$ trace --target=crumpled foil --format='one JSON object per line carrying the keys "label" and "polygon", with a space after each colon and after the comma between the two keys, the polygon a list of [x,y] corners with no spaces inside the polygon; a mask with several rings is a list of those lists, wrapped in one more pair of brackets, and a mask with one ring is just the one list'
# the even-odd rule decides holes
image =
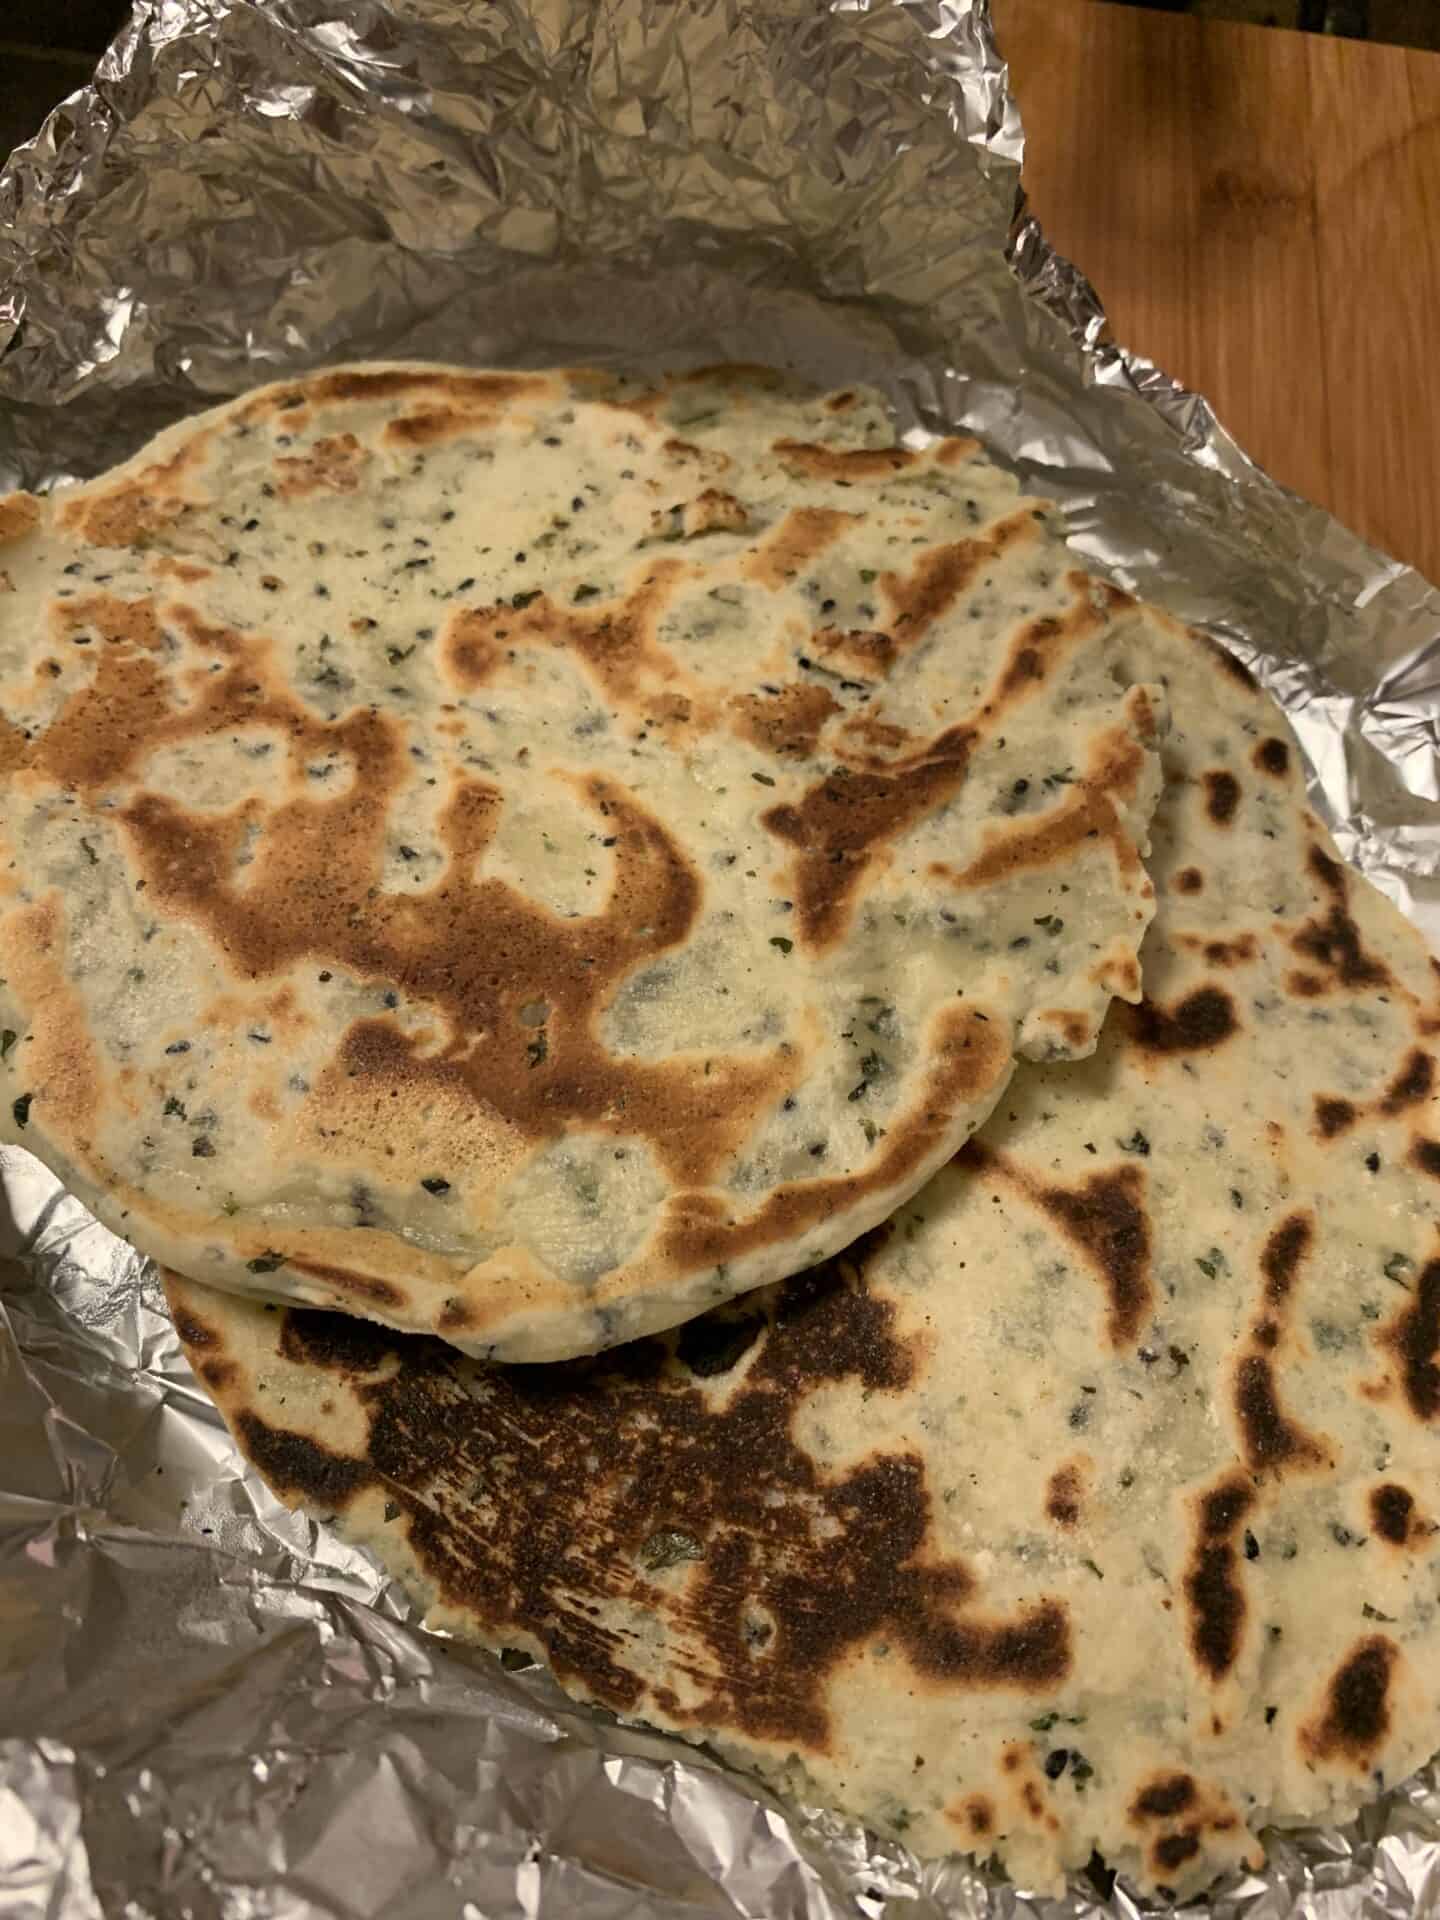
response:
{"label": "crumpled foil", "polygon": [[[0,486],[41,487],[104,470],[169,421],[263,380],[344,357],[425,356],[479,364],[769,362],[829,384],[868,380],[886,391],[904,431],[971,430],[1065,510],[1073,541],[1096,566],[1214,633],[1254,667],[1290,713],[1309,759],[1313,797],[1342,846],[1440,946],[1440,593],[1255,470],[1200,399],[1109,341],[1096,294],[1016,204],[1022,134],[983,0],[143,0],[95,75],[0,172]],[[549,1681],[421,1631],[407,1602],[367,1560],[282,1508],[243,1466],[181,1356],[152,1272],[18,1150],[0,1153],[0,1911],[9,1920],[571,1916],[578,1920],[714,1915],[813,1920],[1137,1916],[1144,1904],[1094,1873],[1058,1901],[1031,1896],[958,1859],[923,1865],[834,1816],[781,1806],[684,1743],[636,1733],[567,1704]],[[1440,1776],[1432,1766],[1345,1829],[1276,1835],[1264,1874],[1234,1877],[1196,1905],[1220,1920],[1426,1915],[1440,1888]]]}

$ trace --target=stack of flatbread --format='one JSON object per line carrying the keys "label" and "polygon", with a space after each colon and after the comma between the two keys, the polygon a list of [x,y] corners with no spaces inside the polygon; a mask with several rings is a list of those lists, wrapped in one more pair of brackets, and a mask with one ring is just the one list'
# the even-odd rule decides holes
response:
{"label": "stack of flatbread", "polygon": [[710,1745],[789,1794],[836,1807],[930,1855],[965,1850],[1043,1888],[1098,1854],[1144,1887],[1186,1894],[1261,1854],[1264,1826],[1340,1818],[1440,1748],[1440,1219],[1439,971],[1413,928],[1335,855],[1283,716],[1228,654],[1079,568],[1049,514],[967,440],[897,446],[878,401],[733,367],[659,381],[350,366],[261,391],[167,432],[122,470],[51,498],[0,501],[1,1042],[5,1136],[37,1153],[114,1229],[165,1265],[179,1336],[249,1459],[279,1495],[372,1550],[448,1630],[543,1660],[575,1696]]}

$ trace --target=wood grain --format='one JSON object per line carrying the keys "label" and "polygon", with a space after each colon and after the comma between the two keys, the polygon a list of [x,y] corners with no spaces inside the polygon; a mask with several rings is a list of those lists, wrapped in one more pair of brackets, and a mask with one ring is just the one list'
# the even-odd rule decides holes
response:
{"label": "wood grain", "polygon": [[993,0],[996,24],[1027,130],[1026,189],[1049,238],[1092,279],[1107,307],[1115,336],[1209,398],[1247,452],[1283,483],[1321,504],[1376,544],[1440,581],[1440,55],[1167,15],[1096,0]]}

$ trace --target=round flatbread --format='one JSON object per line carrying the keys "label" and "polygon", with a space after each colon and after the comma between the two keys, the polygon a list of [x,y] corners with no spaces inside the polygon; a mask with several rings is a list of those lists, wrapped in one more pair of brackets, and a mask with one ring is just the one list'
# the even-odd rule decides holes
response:
{"label": "round flatbread", "polygon": [[133,1244],[193,1278],[350,1310],[512,1360],[570,1356],[661,1326],[832,1253],[914,1191],[991,1110],[1014,1060],[1088,1052],[1112,994],[1138,992],[1136,953],[1154,898],[1140,858],[1158,782],[1159,695],[1116,674],[1130,612],[1074,566],[1042,510],[965,441],[916,452],[877,442],[879,406],[854,392],[817,400],[762,374],[726,371],[650,387],[589,376],[357,367],[270,388],[168,431],[118,473],[45,501],[18,495],[0,508],[4,892],[0,904],[5,1136],[32,1149]]}
{"label": "round flatbread", "polygon": [[1440,1438],[1440,1120],[1436,970],[1415,930],[1340,861],[1305,801],[1302,767],[1285,722],[1238,668],[1180,631],[1152,626],[1144,654],[1173,700],[1167,790],[1154,826],[1160,912],[1145,952],[1145,1000],[1114,1011],[1092,1060],[1020,1071],[983,1133],[917,1197],[837,1263],[605,1359],[535,1372],[476,1367],[433,1342],[395,1342],[335,1315],[270,1313],[184,1286],[171,1289],[180,1336],[250,1459],[278,1493],[373,1549],[449,1630],[547,1659],[565,1687],[618,1712],[707,1740],[802,1797],[835,1805],[928,1854],[964,1848],[1042,1887],[1099,1852],[1145,1887],[1192,1893],[1230,1864],[1256,1861],[1263,1825],[1339,1819],[1440,1748]]}

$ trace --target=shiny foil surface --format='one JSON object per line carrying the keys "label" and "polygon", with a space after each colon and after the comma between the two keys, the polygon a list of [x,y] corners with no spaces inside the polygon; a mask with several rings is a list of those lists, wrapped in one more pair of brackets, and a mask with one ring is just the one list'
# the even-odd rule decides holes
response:
{"label": "shiny foil surface", "polygon": [[[1344,850],[1440,945],[1440,593],[1256,471],[1198,398],[1107,340],[1096,294],[1016,205],[1022,132],[983,0],[144,0],[95,75],[0,172],[0,491],[102,472],[171,420],[262,381],[342,358],[420,356],[477,364],[770,362],[827,384],[878,384],[907,432],[970,430],[1066,512],[1073,541],[1095,566],[1220,637],[1254,667],[1288,710],[1309,758],[1313,796]],[[152,1272],[18,1150],[0,1162],[0,1914],[7,1920],[304,1920],[322,1917],[841,1920],[1133,1916],[1144,1909],[1102,1873],[1077,1879],[1064,1901],[1033,1897],[957,1859],[924,1865],[835,1817],[782,1807],[683,1742],[647,1736],[568,1705],[547,1679],[430,1635],[369,1561],[283,1509],[245,1469],[181,1356]],[[1430,1767],[1347,1828],[1272,1836],[1265,1873],[1232,1878],[1195,1906],[1221,1920],[1429,1915],[1440,1900],[1440,1773]]]}

